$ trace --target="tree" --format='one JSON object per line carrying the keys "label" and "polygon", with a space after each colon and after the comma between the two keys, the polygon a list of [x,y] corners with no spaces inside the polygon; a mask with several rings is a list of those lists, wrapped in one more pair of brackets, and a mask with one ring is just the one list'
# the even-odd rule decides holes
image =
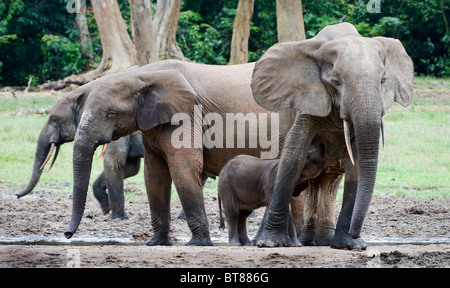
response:
{"label": "tree", "polygon": [[248,62],[248,42],[250,35],[250,24],[253,13],[254,5],[254,0],[239,0],[236,15],[233,24],[233,33],[231,43],[230,55],[230,59],[229,64],[239,64]]}
{"label": "tree", "polygon": [[153,51],[155,59],[163,60],[166,59],[174,59],[187,60],[184,56],[176,40],[176,32],[178,27],[178,23],[182,0],[158,0],[155,17],[153,24],[153,34],[155,39],[154,51]]}
{"label": "tree", "polygon": [[154,45],[155,41],[154,40],[152,25],[152,16],[151,9],[150,0],[129,0],[130,6],[130,11],[132,31],[132,35],[133,41],[135,45],[137,58],[137,64],[144,65],[150,63],[154,57],[153,53]]}
{"label": "tree", "polygon": [[89,82],[105,74],[112,73],[121,69],[136,65],[136,54],[135,47],[129,35],[116,0],[91,0],[91,4],[93,8],[94,14],[101,40],[102,52],[102,59],[97,68],[84,74],[71,76],[65,79],[65,83],[73,83],[81,85]]}
{"label": "tree", "polygon": [[282,42],[297,41],[306,39],[303,17],[302,2],[301,0],[276,0],[277,20],[277,26],[278,42]]}
{"label": "tree", "polygon": [[[276,0],[277,22],[277,28],[278,42],[298,41],[306,39],[303,17],[302,4],[302,0]],[[296,112],[293,108],[288,108],[279,112],[280,129],[280,133],[283,137],[286,136],[295,120]]]}
{"label": "tree", "polygon": [[76,14],[76,21],[79,33],[80,44],[81,48],[81,55],[86,61],[85,65],[85,69],[88,70],[94,67],[94,57],[92,45],[90,38],[90,34],[88,28],[86,16],[86,0],[77,0],[77,7],[79,7],[79,11]]}

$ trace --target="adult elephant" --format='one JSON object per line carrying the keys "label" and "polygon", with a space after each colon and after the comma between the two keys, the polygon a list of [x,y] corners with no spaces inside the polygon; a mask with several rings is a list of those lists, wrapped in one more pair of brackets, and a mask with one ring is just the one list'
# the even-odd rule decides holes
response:
{"label": "adult elephant", "polygon": [[[283,148],[272,199],[267,216],[262,223],[262,232],[257,240],[258,246],[289,246],[288,227],[288,204],[298,177],[304,165],[309,145],[314,138],[320,137],[327,147],[326,159],[343,163],[345,174],[344,194],[342,207],[331,243],[331,247],[346,249],[365,249],[367,244],[359,237],[374,189],[380,140],[380,126],[383,132],[383,116],[395,101],[406,107],[410,104],[413,92],[413,64],[399,40],[381,37],[367,38],[360,35],[352,24],[342,23],[326,27],[314,38],[302,41],[277,44],[270,48],[255,65],[251,87],[256,102],[271,112],[290,107],[297,109],[296,119],[288,134]],[[322,176],[319,182],[314,184],[318,188],[336,189],[343,174],[332,172]]]}
{"label": "adult elephant", "polygon": [[[54,152],[54,156],[48,170],[50,170],[57,158],[59,150],[61,145],[73,141],[84,109],[84,104],[95,81],[76,89],[58,98],[52,107],[48,118],[42,129],[37,142],[32,174],[29,183],[23,190],[15,195],[19,198],[24,197],[33,191],[39,180],[43,170]],[[104,170],[95,181],[93,185],[93,191],[94,195],[99,202],[102,210],[105,215],[111,211],[110,218],[128,219],[125,208],[123,189],[123,183],[124,179],[136,175],[139,171],[141,158],[143,158],[143,149],[142,138],[139,131],[119,139],[111,143],[105,154],[104,163]]]}
{"label": "adult elephant", "polygon": [[[105,76],[97,80],[91,91],[91,96],[86,100],[85,109],[74,141],[73,166],[74,175],[72,217],[68,227],[64,234],[68,238],[72,237],[79,225],[83,214],[94,151],[98,146],[132,133],[141,129],[145,151],[144,165],[144,173],[151,214],[151,222],[154,233],[146,245],[173,245],[169,236],[170,224],[170,199],[171,185],[173,181],[180,198],[193,237],[186,245],[212,245],[209,234],[208,223],[204,206],[201,181],[202,170],[210,175],[217,176],[227,160],[239,154],[244,154],[260,157],[263,150],[270,150],[274,158],[278,156],[280,142],[277,123],[270,121],[275,115],[257,105],[251,93],[250,84],[254,63],[239,65],[216,66],[170,60],[145,65],[136,70]],[[256,132],[255,127],[259,130],[258,145],[253,141]],[[261,120],[255,126],[244,120]],[[261,143],[262,135],[268,140]],[[237,130],[233,118],[238,121]],[[246,144],[240,147],[242,138]],[[172,126],[173,119],[177,119]]]}

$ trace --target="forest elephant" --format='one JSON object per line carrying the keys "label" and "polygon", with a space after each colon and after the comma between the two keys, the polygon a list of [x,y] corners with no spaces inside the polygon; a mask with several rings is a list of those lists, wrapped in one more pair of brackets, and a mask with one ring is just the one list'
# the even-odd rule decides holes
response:
{"label": "forest elephant", "polygon": [[[50,111],[49,116],[40,133],[37,143],[31,178],[26,188],[15,195],[19,198],[25,196],[32,192],[38,182],[45,167],[54,153],[53,159],[48,169],[48,172],[55,162],[61,145],[73,141],[84,109],[84,104],[95,82],[92,82],[59,97],[53,105]],[[127,219],[128,217],[125,211],[123,184],[124,179],[136,175],[139,171],[141,158],[143,158],[143,147],[141,133],[142,132],[138,131],[112,142],[104,155],[104,170],[95,181],[93,185],[93,192],[104,214],[111,212],[110,217],[112,218]]]}
{"label": "forest elephant", "polygon": [[[279,163],[279,159],[266,160],[246,155],[238,155],[227,162],[220,173],[218,183],[218,197],[220,221],[220,228],[224,229],[224,222],[222,214],[222,205],[228,227],[229,246],[239,246],[252,245],[252,241],[248,238],[246,225],[247,217],[252,213],[254,209],[269,205],[278,168]],[[324,153],[324,145],[320,144],[312,147],[308,153],[306,162],[294,189],[292,197],[297,197],[304,190],[308,187],[308,180],[317,177],[321,172],[325,164]],[[291,245],[300,245],[292,218],[290,218],[289,225],[289,234],[291,241]]]}
{"label": "forest elephant", "polygon": [[314,138],[319,137],[323,140],[326,150],[326,164],[325,171],[314,185],[316,190],[328,189],[329,194],[338,187],[342,177],[341,169],[345,174],[344,193],[342,206],[333,235],[330,240],[330,247],[344,249],[365,249],[366,245],[360,234],[374,190],[381,134],[384,143],[384,115],[395,101],[406,107],[412,101],[414,78],[413,63],[399,40],[381,37],[366,38],[360,35],[354,26],[346,22],[326,27],[313,38],[302,41],[277,44],[268,49],[255,65],[251,87],[256,102],[267,110],[276,111],[289,107],[297,109],[295,122],[286,136],[270,206],[262,225],[262,232],[257,240],[258,246],[289,246],[288,226],[289,212],[288,205],[297,180],[305,164],[307,153],[307,149]]}
{"label": "forest elephant", "polygon": [[216,177],[225,163],[234,156],[242,154],[266,158],[275,158],[279,156],[281,142],[278,131],[277,113],[272,113],[264,109],[256,103],[252,95],[250,85],[254,63],[249,64],[217,66],[169,60],[146,65],[134,70],[102,77],[96,81],[85,104],[85,109],[74,140],[73,167],[74,178],[72,212],[71,220],[64,234],[68,238],[72,237],[80,224],[84,210],[94,151],[100,146],[141,129],[145,153],[144,160],[144,173],[153,231],[151,238],[145,245],[173,245],[169,235],[170,225],[170,202],[171,186],[173,182],[181,201],[192,236],[187,245],[213,245],[209,235],[209,226],[204,207],[201,179],[202,171]]}

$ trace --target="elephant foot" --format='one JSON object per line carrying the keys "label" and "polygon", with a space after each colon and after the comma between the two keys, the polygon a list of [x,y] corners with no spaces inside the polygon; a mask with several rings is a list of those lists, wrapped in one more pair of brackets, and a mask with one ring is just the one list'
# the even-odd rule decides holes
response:
{"label": "elephant foot", "polygon": [[315,240],[317,246],[330,246],[331,242],[335,234],[335,229],[333,228],[323,228],[318,234]]}
{"label": "elephant foot", "polygon": [[315,233],[313,229],[312,231],[304,228],[304,231],[303,229],[299,238],[300,242],[303,246],[316,246],[315,237]]}
{"label": "elephant foot", "polygon": [[271,247],[269,248],[278,247],[287,247],[291,246],[291,240],[287,232],[287,231],[284,233],[278,230],[274,229],[273,228],[270,232],[267,228],[261,231],[253,240],[253,242],[256,246],[261,247]]}
{"label": "elephant foot", "polygon": [[109,207],[103,208],[102,206],[102,209],[103,215],[107,215],[111,210],[111,208]]}
{"label": "elephant foot", "polygon": [[112,212],[109,217],[111,218],[109,219],[117,219],[124,220],[129,219],[127,213],[125,211],[119,212],[112,211]]}
{"label": "elephant foot", "polygon": [[211,241],[209,237],[195,237],[193,236],[190,241],[186,243],[186,246],[214,246],[213,242]]}
{"label": "elephant foot", "polygon": [[253,246],[253,242],[248,238],[244,238],[246,239],[240,239],[240,245],[243,246]]}
{"label": "elephant foot", "polygon": [[331,243],[330,244],[331,248],[339,249],[352,250],[366,250],[367,246],[363,239],[361,238],[353,238],[349,235],[346,233],[340,232],[336,232],[336,235],[331,239]]}
{"label": "elephant foot", "polygon": [[145,245],[148,246],[173,246],[173,243],[170,237],[169,236],[162,238],[164,237],[159,237],[154,235],[149,241],[147,241]]}
{"label": "elephant foot", "polygon": [[292,237],[291,239],[290,246],[293,247],[298,247],[302,246],[302,245],[297,238],[298,237]]}

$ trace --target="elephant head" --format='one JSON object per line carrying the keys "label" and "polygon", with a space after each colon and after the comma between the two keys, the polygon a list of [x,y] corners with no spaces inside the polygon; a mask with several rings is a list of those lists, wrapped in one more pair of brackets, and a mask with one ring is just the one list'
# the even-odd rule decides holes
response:
{"label": "elephant head", "polygon": [[99,145],[103,145],[138,130],[147,131],[161,124],[170,123],[173,115],[177,113],[185,113],[190,114],[193,110],[198,97],[184,76],[176,69],[149,71],[148,65],[129,71],[119,72],[113,75],[104,76],[96,81],[86,102],[85,109],[74,140],[73,157],[73,171],[74,175],[72,217],[69,225],[64,234],[66,238],[71,238],[79,226],[84,210],[94,152]]}
{"label": "elephant head", "polygon": [[92,85],[86,85],[76,89],[69,93],[62,96],[57,99],[52,107],[47,121],[44,125],[38,138],[33,166],[32,176],[26,188],[15,195],[19,198],[29,194],[37,184],[45,166],[50,159],[56,147],[56,152],[48,170],[52,167],[57,158],[60,146],[65,143],[73,141],[83,110],[83,106]]}
{"label": "elephant head", "polygon": [[[256,102],[267,110],[276,111],[289,107],[296,108],[298,120],[301,115],[310,115],[318,117],[329,117],[336,114],[341,120],[350,159],[355,165],[357,181],[357,193],[348,234],[354,239],[359,237],[363,221],[368,209],[375,184],[380,136],[380,128],[383,124],[383,116],[395,101],[406,107],[410,104],[413,92],[413,64],[399,40],[381,37],[363,38],[349,22],[325,27],[316,37],[308,40],[276,44],[269,49],[255,65],[252,82],[252,91]],[[299,143],[298,135],[291,135],[285,143],[285,147],[302,145],[308,143]],[[353,126],[356,151],[356,162],[353,158],[350,142],[350,131]],[[299,165],[305,159],[299,159],[288,165]],[[288,170],[294,166],[285,168]]]}

